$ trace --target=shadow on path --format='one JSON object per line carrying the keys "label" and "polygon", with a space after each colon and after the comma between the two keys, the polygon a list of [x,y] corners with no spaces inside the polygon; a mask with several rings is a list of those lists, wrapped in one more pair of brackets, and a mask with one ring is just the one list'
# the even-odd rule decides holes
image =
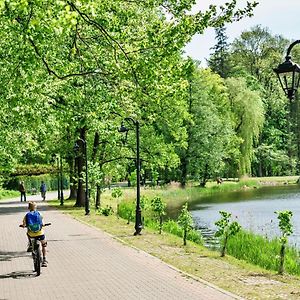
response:
{"label": "shadow on path", "polygon": [[36,277],[36,274],[32,271],[21,271],[17,272],[13,272],[6,274],[0,275],[0,279],[5,279],[9,278],[18,279],[31,278]]}
{"label": "shadow on path", "polygon": [[[0,203],[0,215],[10,215],[20,213],[24,213],[24,215],[27,213],[28,209],[28,204],[16,205],[16,203],[13,203],[17,206],[9,206],[9,204],[7,203]],[[38,210],[42,212],[44,211],[48,211],[55,210],[44,203],[40,205],[39,204],[37,201],[38,206]]]}
{"label": "shadow on path", "polygon": [[26,257],[29,255],[27,253],[23,251],[19,252],[4,252],[0,251],[0,261],[10,261],[15,258]]}

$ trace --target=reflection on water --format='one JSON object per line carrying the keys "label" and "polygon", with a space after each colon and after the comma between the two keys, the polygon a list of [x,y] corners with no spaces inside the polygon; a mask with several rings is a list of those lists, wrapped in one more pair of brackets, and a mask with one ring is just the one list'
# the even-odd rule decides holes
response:
{"label": "reflection on water", "polygon": [[251,189],[243,191],[225,193],[208,197],[202,197],[193,201],[190,205],[190,209],[196,224],[200,228],[206,228],[213,231],[217,229],[214,224],[220,217],[219,211],[222,210],[232,213],[232,217],[241,224],[243,228],[260,234],[269,237],[279,236],[280,232],[278,228],[278,220],[275,211],[291,210],[293,214],[292,222],[294,227],[294,232],[289,239],[290,244],[295,245],[300,248],[300,186],[292,185],[294,186],[274,187],[265,187],[258,189]]}

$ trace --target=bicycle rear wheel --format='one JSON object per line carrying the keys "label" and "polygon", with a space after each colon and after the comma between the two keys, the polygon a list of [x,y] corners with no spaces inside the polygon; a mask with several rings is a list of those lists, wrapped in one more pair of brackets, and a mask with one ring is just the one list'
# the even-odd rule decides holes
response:
{"label": "bicycle rear wheel", "polygon": [[37,276],[39,276],[41,272],[41,251],[38,243],[35,248],[37,248],[33,251],[35,252],[33,257],[34,265],[34,269],[37,274]]}

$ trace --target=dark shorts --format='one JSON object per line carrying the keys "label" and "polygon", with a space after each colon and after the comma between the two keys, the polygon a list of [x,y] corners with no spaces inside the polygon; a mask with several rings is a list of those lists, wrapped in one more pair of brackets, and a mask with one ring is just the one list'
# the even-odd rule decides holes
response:
{"label": "dark shorts", "polygon": [[37,237],[30,237],[29,235],[27,236],[31,239],[34,239],[42,241],[46,240],[45,239],[45,235],[35,236]]}

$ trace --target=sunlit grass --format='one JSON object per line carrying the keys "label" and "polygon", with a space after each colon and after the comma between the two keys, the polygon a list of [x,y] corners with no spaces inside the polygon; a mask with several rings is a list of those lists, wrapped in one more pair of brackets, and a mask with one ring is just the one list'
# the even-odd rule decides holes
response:
{"label": "sunlit grass", "polygon": [[18,197],[20,194],[20,192],[12,190],[0,190],[0,201],[4,199],[8,199]]}
{"label": "sunlit grass", "polygon": [[[281,244],[278,238],[270,240],[262,236],[248,232],[242,231],[235,236],[230,238],[228,242],[227,249],[227,253],[237,258],[259,266],[265,269],[269,270],[278,271],[279,267],[279,256]],[[287,273],[296,275],[300,275],[300,259],[299,250],[291,246],[287,246],[286,250],[286,254],[284,268]]]}

